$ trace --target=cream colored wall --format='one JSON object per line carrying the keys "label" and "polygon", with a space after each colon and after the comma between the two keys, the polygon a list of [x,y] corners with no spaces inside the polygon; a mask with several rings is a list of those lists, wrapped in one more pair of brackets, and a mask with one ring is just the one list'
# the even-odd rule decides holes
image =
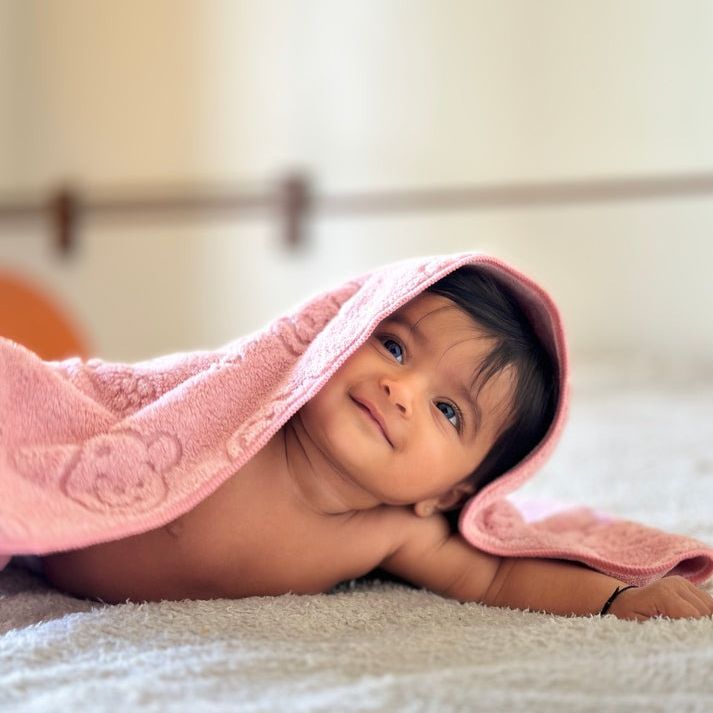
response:
{"label": "cream colored wall", "polygon": [[[8,110],[13,131],[10,140],[13,161],[2,170],[4,181],[24,193],[44,195],[62,181],[100,191],[106,187],[190,180],[196,172],[195,154],[201,128],[195,121],[194,104],[201,78],[197,76],[197,45],[192,35],[197,6],[171,2],[125,3],[71,1],[31,2],[4,0],[4,11],[11,15],[12,25],[6,31],[15,38],[11,69],[12,103]],[[0,226],[0,264],[19,271],[63,300],[89,331],[93,351],[113,359],[131,359],[194,346],[194,324],[198,322],[193,266],[200,248],[201,231],[196,226],[157,222],[150,224],[96,221],[83,224],[81,244],[74,258],[60,261],[47,238],[49,232],[43,224]]]}
{"label": "cream colored wall", "polygon": [[[67,176],[91,188],[127,184],[269,181],[291,166],[308,170],[321,192],[610,176],[713,171],[713,102],[705,80],[713,74],[712,4],[690,0],[661,2],[484,2],[291,0],[104,2],[89,0],[0,0],[0,19],[10,16],[13,61],[0,70],[0,87],[16,88],[9,114],[4,108],[0,142],[13,160],[0,164],[0,184],[42,190]],[[37,276],[65,297],[95,335],[96,351],[109,358],[134,359],[166,351],[215,345],[254,327],[321,287],[377,264],[414,254],[479,249],[497,253],[531,273],[549,288],[563,309],[575,355],[611,351],[713,362],[713,331],[710,326],[713,200],[702,197],[679,200],[337,220],[315,215],[309,247],[294,256],[283,251],[276,225],[267,220],[132,224],[95,221],[84,226],[82,248],[75,260],[62,263],[53,258],[40,228],[0,228],[0,263]]]}
{"label": "cream colored wall", "polygon": [[12,81],[12,75],[11,71],[13,54],[12,35],[12,7],[7,0],[0,0],[0,190],[8,190],[11,186],[11,136],[14,130],[11,123]]}

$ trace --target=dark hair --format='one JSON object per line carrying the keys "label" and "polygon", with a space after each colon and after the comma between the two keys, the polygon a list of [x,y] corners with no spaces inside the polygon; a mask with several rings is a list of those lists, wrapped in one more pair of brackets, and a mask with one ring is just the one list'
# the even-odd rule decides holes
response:
{"label": "dark hair", "polygon": [[[511,399],[512,414],[490,450],[469,479],[479,490],[516,465],[542,440],[553,420],[559,396],[558,391],[557,365],[535,333],[532,325],[514,295],[508,287],[484,269],[476,266],[465,266],[451,273],[427,289],[428,292],[448,298],[470,316],[487,337],[495,341],[495,346],[478,367],[479,389],[492,377],[510,365],[514,368],[515,376]],[[453,531],[457,531],[457,523],[463,503],[444,513]]]}

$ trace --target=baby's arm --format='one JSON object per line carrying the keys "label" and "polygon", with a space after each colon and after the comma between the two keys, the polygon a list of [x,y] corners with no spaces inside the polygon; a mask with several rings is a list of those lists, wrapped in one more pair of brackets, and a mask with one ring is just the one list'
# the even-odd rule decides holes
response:
{"label": "baby's arm", "polygon": [[[615,589],[625,583],[579,564],[558,560],[526,558],[501,558],[487,554],[472,547],[459,535],[452,535],[444,518],[440,514],[424,519],[402,511],[396,516],[402,519],[399,530],[402,534],[400,543],[380,565],[385,569],[409,581],[460,601],[474,601],[490,605],[543,611],[563,615],[598,614]],[[713,615],[713,597],[681,577],[665,577],[645,587],[626,590],[616,597],[608,611],[620,618],[643,620],[660,614],[678,619]]]}

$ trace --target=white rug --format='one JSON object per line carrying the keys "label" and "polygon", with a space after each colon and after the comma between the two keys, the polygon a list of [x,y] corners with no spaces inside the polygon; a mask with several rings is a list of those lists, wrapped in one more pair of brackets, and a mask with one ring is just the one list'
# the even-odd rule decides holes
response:
{"label": "white rug", "polygon": [[[611,617],[565,618],[453,602],[423,591],[392,584],[363,583],[326,595],[132,605],[107,607],[62,596],[26,570],[10,568],[0,574],[0,711],[118,710],[155,711],[434,711],[713,711],[713,620],[626,622]],[[639,364],[623,370],[576,365],[571,419],[563,440],[548,468],[527,489],[527,494],[589,504],[617,515],[713,542],[713,379]]]}

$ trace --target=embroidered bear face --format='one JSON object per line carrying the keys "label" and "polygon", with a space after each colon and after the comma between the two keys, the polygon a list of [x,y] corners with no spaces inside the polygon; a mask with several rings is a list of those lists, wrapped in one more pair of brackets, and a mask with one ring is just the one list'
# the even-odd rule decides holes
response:
{"label": "embroidered bear face", "polygon": [[176,438],[167,434],[148,436],[130,431],[99,436],[83,444],[68,467],[60,487],[68,497],[94,511],[113,511],[122,510],[137,512],[149,511],[165,499],[168,489],[165,473],[179,462],[181,455],[181,446]]}

